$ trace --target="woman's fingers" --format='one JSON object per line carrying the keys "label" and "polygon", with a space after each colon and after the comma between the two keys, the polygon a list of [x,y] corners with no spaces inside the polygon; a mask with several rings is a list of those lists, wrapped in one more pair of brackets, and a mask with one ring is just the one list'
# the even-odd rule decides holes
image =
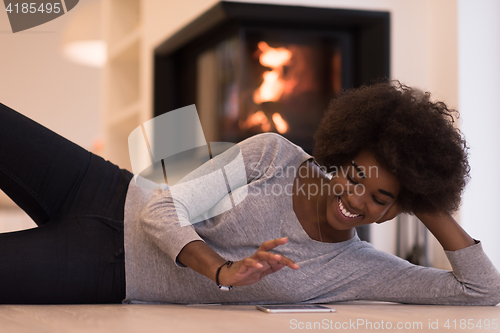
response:
{"label": "woman's fingers", "polygon": [[251,258],[247,257],[243,259],[243,265],[247,268],[251,268],[262,269],[263,267],[262,262],[261,264],[258,260]]}
{"label": "woman's fingers", "polygon": [[285,236],[284,238],[275,239],[267,241],[262,244],[257,251],[252,257],[253,258],[266,263],[274,267],[272,267],[274,271],[278,270],[285,266],[287,266],[293,269],[298,269],[299,267],[293,260],[281,255],[269,252],[271,250],[278,246],[286,244],[288,240]]}
{"label": "woman's fingers", "polygon": [[285,261],[286,261],[282,255],[277,254],[269,252],[261,251],[257,251],[254,255],[253,257],[258,260],[262,262],[265,262],[269,264],[276,264],[280,262],[281,260],[284,265]]}
{"label": "woman's fingers", "polygon": [[284,266],[282,267],[287,266],[293,269],[298,269],[299,267],[294,261],[282,255],[277,254],[269,252],[259,251],[257,251],[254,256],[254,258],[258,259],[260,261],[265,262],[272,266],[279,265]]}
{"label": "woman's fingers", "polygon": [[288,239],[287,237],[283,237],[283,238],[274,239],[267,241],[263,242],[261,246],[260,245],[259,250],[266,251],[268,251],[278,246],[283,245],[287,243]]}
{"label": "woman's fingers", "polygon": [[[224,280],[231,285],[238,286],[249,285],[261,280],[262,278],[287,266],[293,269],[297,269],[300,267],[294,261],[282,255],[270,252],[269,251],[280,245],[286,244],[288,240],[287,238],[281,238],[264,242],[259,248],[253,256],[247,257],[240,261],[235,263],[232,267],[228,267],[227,271],[221,272],[220,279],[223,273],[224,275]],[[229,277],[225,276],[229,273]]]}

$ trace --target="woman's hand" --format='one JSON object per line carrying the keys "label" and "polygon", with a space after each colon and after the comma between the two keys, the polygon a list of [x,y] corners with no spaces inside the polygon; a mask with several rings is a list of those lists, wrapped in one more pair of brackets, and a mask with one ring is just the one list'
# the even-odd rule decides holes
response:
{"label": "woman's hand", "polygon": [[253,284],[259,281],[266,276],[270,274],[278,271],[284,267],[287,266],[293,269],[297,269],[300,267],[290,259],[281,255],[269,252],[271,250],[278,246],[286,244],[288,240],[287,237],[265,241],[255,253],[255,254],[242,260],[233,263],[230,267],[224,266],[219,273],[219,283],[222,285],[241,286]]}
{"label": "woman's hand", "polygon": [[[219,283],[222,285],[243,286],[252,284],[259,281],[264,277],[279,270],[286,266],[296,270],[300,267],[287,257],[269,252],[278,246],[286,244],[288,240],[287,238],[280,238],[264,242],[252,256],[233,263],[230,267],[223,266],[219,274]],[[179,262],[199,273],[215,281],[216,270],[227,261],[202,241],[197,240],[189,243],[182,249],[176,259]]]}

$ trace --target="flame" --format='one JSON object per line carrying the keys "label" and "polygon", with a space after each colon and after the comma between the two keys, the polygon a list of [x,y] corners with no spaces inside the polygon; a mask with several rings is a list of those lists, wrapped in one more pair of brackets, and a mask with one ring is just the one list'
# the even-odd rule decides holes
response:
{"label": "flame", "polygon": [[279,100],[283,92],[285,87],[282,79],[280,79],[279,74],[276,70],[272,71],[268,71],[263,74],[264,80],[262,84],[254,93],[253,99],[256,104],[261,104],[264,102],[275,102]]}
{"label": "flame", "polygon": [[282,134],[288,131],[288,126],[287,122],[283,119],[279,113],[274,113],[272,117],[272,119],[278,132]]}
{"label": "flame", "polygon": [[270,130],[271,129],[271,125],[268,118],[267,117],[263,111],[260,110],[254,113],[255,114],[250,115],[244,123],[239,126],[242,128],[247,129],[256,126],[261,126],[262,130],[262,131],[266,132]]}
{"label": "flame", "polygon": [[292,55],[291,51],[285,48],[270,48],[266,42],[262,41],[258,43],[258,47],[262,52],[259,58],[260,62],[263,66],[274,68],[280,67],[286,64],[290,59]]}
{"label": "flame", "polygon": [[262,41],[258,43],[258,47],[262,52],[259,58],[260,63],[264,66],[269,67],[273,70],[267,71],[263,73],[263,84],[254,92],[253,99],[256,104],[261,104],[264,102],[274,102],[278,101],[283,93],[285,86],[283,79],[281,77],[283,73],[283,66],[288,63],[292,55],[291,51],[285,48],[275,48],[269,47],[267,43]]}
{"label": "flame", "polygon": [[[265,42],[262,41],[258,43],[258,49],[262,52],[259,58],[261,65],[272,69],[263,73],[263,81],[260,87],[254,91],[253,99],[256,104],[261,104],[265,102],[275,102],[279,100],[287,87],[283,75],[283,67],[288,64],[292,56],[292,52],[285,48],[272,48]],[[266,132],[271,130],[273,122],[276,129],[279,133],[284,133],[288,131],[288,124],[279,113],[272,114],[272,123],[261,109],[250,116],[242,123],[240,123],[240,127],[246,129],[257,126],[261,127],[262,131]]]}

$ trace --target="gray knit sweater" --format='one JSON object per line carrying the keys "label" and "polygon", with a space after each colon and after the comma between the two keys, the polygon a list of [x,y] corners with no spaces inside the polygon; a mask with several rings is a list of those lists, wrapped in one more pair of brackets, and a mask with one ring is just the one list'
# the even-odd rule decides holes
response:
{"label": "gray knit sweater", "polygon": [[[493,305],[500,303],[500,275],[483,251],[480,243],[457,251],[445,251],[454,271],[448,271],[416,266],[395,256],[376,250],[368,243],[359,240],[357,236],[341,243],[323,243],[311,239],[302,228],[293,210],[291,191],[296,171],[302,162],[313,158],[298,147],[277,134],[261,134],[241,142],[233,149],[216,157],[172,187],[163,189],[146,189],[144,180],[135,177],[130,184],[125,207],[126,303],[143,302],[194,303],[315,303],[356,300],[372,300],[422,304]],[[301,266],[298,270],[285,268],[252,285],[235,288],[229,292],[220,291],[213,281],[177,263],[176,257],[184,246],[193,240],[203,240],[225,259],[236,261],[252,255],[264,241],[287,236],[289,240],[287,244],[279,247],[274,251],[290,258]],[[239,148],[243,158],[238,158]],[[228,194],[228,184],[232,191]]]}

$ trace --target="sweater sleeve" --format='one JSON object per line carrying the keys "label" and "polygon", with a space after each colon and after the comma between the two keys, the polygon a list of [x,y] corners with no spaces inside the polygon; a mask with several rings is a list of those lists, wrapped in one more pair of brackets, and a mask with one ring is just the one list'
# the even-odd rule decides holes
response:
{"label": "sweater sleeve", "polygon": [[273,167],[276,160],[299,152],[298,147],[290,143],[283,138],[275,134],[261,134],[245,140],[213,158],[159,195],[155,196],[143,210],[139,219],[139,224],[148,237],[164,252],[168,255],[180,266],[176,259],[181,250],[190,242],[203,239],[196,232],[194,224],[198,223],[227,211],[245,199],[248,190],[245,185],[265,177],[273,172]]}
{"label": "sweater sleeve", "polygon": [[500,303],[500,275],[484,252],[480,243],[455,251],[445,251],[452,267],[452,271],[442,270],[414,265],[402,259],[377,251],[372,256],[372,272],[368,278],[374,283],[369,283],[369,287],[358,295],[358,299],[386,301],[417,304],[466,305],[495,305]]}

